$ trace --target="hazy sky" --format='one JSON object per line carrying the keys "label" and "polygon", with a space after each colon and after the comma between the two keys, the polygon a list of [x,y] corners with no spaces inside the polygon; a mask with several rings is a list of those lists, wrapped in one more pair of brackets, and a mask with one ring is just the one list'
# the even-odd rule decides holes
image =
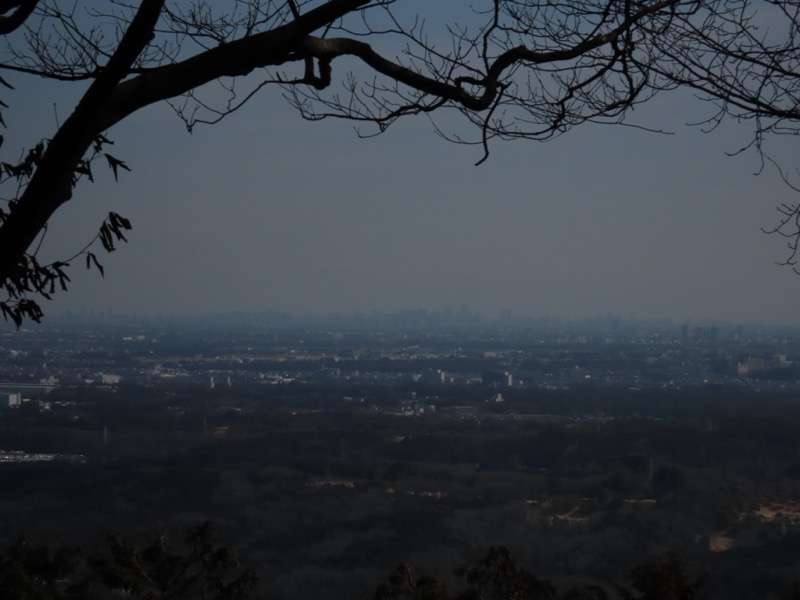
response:
{"label": "hazy sky", "polygon": [[[684,97],[664,95],[635,113],[637,122],[667,126],[677,135],[658,135],[621,127],[586,126],[550,143],[495,143],[488,162],[475,168],[480,150],[441,141],[424,118],[409,118],[376,139],[358,139],[346,121],[306,123],[279,97],[279,90],[266,90],[245,109],[215,127],[198,128],[192,136],[164,104],[142,111],[111,131],[115,153],[134,170],[121,173],[119,184],[97,163],[95,184],[83,182],[51,225],[45,254],[62,257],[90,240],[108,209],[132,219],[129,241],[111,256],[99,255],[106,268],[105,280],[76,261],[72,289],[44,306],[46,312],[89,309],[129,313],[281,310],[296,313],[458,308],[463,305],[491,316],[506,308],[519,315],[588,317],[609,313],[629,317],[800,324],[796,309],[800,277],[774,263],[784,258],[784,240],[760,232],[777,221],[776,204],[799,201],[771,170],[755,178],[756,156],[725,157],[749,140],[747,125],[732,124],[708,136],[682,124],[702,117],[709,108]],[[68,93],[35,87],[20,82],[17,91],[3,93],[12,117],[3,159],[54,130],[54,101],[62,121],[72,108]],[[776,140],[771,151],[789,167],[796,166],[797,140]]]}

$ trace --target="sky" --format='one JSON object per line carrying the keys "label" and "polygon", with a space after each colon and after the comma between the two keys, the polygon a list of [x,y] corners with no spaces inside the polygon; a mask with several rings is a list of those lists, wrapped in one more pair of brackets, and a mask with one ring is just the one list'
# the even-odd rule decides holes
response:
{"label": "sky", "polygon": [[[800,277],[775,264],[785,258],[785,241],[760,231],[777,223],[777,204],[799,200],[772,169],[756,176],[759,165],[756,155],[725,156],[750,141],[748,124],[730,123],[710,134],[684,124],[706,116],[708,107],[685,94],[661,95],[634,113],[636,122],[676,132],[665,136],[625,127],[583,126],[552,142],[496,142],[486,163],[473,166],[481,156],[479,148],[455,145],[438,138],[425,117],[404,119],[377,138],[360,139],[345,121],[305,122],[272,88],[255,97],[247,107],[214,127],[198,127],[191,136],[167,106],[158,104],[136,114],[110,131],[114,153],[131,167],[116,184],[110,171],[96,168],[96,183],[83,182],[51,223],[43,256],[62,259],[86,244],[110,209],[130,218],[134,228],[116,253],[98,256],[105,266],[104,279],[77,260],[71,271],[72,288],[44,305],[45,313],[86,310],[131,314],[167,314],[277,310],[298,314],[343,313],[467,307],[490,317],[508,309],[519,316],[581,318],[612,314],[622,317],[797,325]],[[16,90],[3,96],[14,119],[7,133],[3,159],[51,131],[71,110],[77,89],[18,83]],[[796,138],[771,141],[771,153],[788,168],[796,168]]]}

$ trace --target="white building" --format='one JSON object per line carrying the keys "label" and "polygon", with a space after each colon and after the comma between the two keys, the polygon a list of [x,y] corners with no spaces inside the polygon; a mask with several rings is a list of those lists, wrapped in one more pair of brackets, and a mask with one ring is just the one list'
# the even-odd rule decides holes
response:
{"label": "white building", "polygon": [[114,374],[101,374],[101,383],[105,385],[118,385],[121,380],[121,376]]}
{"label": "white building", "polygon": [[21,393],[7,393],[3,394],[0,394],[0,408],[9,408],[18,407],[21,405],[22,399]]}

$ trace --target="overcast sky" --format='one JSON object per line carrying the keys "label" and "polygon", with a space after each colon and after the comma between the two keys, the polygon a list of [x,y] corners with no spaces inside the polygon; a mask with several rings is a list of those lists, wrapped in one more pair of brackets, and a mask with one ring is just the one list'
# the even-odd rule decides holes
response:
{"label": "overcast sky", "polygon": [[[676,135],[658,135],[621,127],[586,126],[550,143],[495,143],[488,161],[477,168],[478,148],[453,145],[439,139],[424,118],[407,118],[376,139],[358,139],[346,121],[306,123],[281,100],[278,90],[268,90],[223,123],[188,133],[164,104],[142,111],[111,131],[113,153],[133,168],[115,183],[110,172],[96,168],[96,183],[83,182],[51,225],[44,253],[60,258],[80,248],[94,233],[110,209],[130,218],[135,228],[113,256],[98,255],[106,268],[105,280],[76,261],[72,289],[44,306],[46,312],[111,309],[116,313],[191,313],[275,310],[310,313],[458,308],[463,305],[492,317],[505,308],[518,315],[588,317],[610,313],[623,317],[800,324],[797,311],[800,277],[774,264],[785,257],[785,241],[760,232],[777,221],[776,204],[799,201],[772,170],[755,177],[759,162],[753,154],[725,157],[750,140],[747,125],[731,124],[709,135],[683,124],[701,117],[708,108],[685,97],[664,95],[635,113],[637,122],[668,127]],[[14,116],[3,152],[7,155],[53,131],[57,112],[61,121],[72,110],[69,93],[21,85],[3,96]],[[797,142],[789,138],[775,142],[771,149],[787,168],[796,166]]]}

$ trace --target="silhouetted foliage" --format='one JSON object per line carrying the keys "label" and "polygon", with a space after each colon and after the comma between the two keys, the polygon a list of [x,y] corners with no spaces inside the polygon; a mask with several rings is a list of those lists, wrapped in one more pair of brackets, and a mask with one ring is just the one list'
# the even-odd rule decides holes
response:
{"label": "silhouetted foliage", "polygon": [[214,542],[210,521],[191,527],[185,538],[185,550],[175,549],[167,533],[160,533],[143,549],[128,545],[115,535],[109,534],[107,540],[108,552],[89,560],[92,569],[109,588],[122,591],[138,600],[164,600],[202,597],[211,600],[222,600],[248,597],[255,584],[255,574],[248,570],[240,571],[235,550],[230,547],[219,546]]}
{"label": "silhouetted foliage", "polygon": [[59,546],[35,545],[23,537],[6,549],[0,561],[0,589],[3,600],[81,600],[86,597],[89,586],[88,577],[75,577],[81,558],[80,552],[75,548]]}
{"label": "silhouetted foliage", "polygon": [[[468,585],[467,589],[455,596],[451,595],[438,580],[418,577],[411,566],[402,563],[391,575],[386,583],[380,584],[372,600],[396,600],[401,598],[414,600],[608,600],[612,597],[606,589],[598,585],[572,586],[561,593],[551,582],[541,579],[518,565],[517,560],[506,547],[492,546],[487,555],[478,565],[462,567],[456,570],[455,574],[463,578]],[[690,576],[682,562],[676,556],[670,556],[663,560],[638,566],[631,573],[632,591],[622,585],[616,585],[616,597],[622,600],[701,600],[704,578]]]}
{"label": "silhouetted foliage", "polygon": [[173,546],[167,533],[159,533],[147,545],[140,547],[128,544],[115,534],[107,534],[105,550],[96,556],[86,556],[77,548],[32,544],[23,538],[7,549],[0,564],[0,588],[3,600],[81,600],[107,596],[100,592],[109,590],[135,600],[239,600],[250,598],[256,583],[254,571],[240,569],[234,548],[218,545],[213,537],[211,524],[206,522],[190,528],[181,547]]}
{"label": "silhouetted foliage", "polygon": [[528,571],[520,567],[515,558],[508,549],[502,546],[492,546],[481,564],[477,566],[456,571],[464,576],[470,588],[462,597],[466,600],[472,598],[483,600],[528,600],[556,598],[556,590],[549,582],[541,580]]}
{"label": "silhouetted foliage", "polygon": [[623,600],[699,600],[705,597],[701,595],[705,578],[701,576],[693,576],[688,573],[686,568],[679,558],[675,556],[669,556],[664,560],[636,567],[631,573],[633,592],[618,586],[618,591]]}

